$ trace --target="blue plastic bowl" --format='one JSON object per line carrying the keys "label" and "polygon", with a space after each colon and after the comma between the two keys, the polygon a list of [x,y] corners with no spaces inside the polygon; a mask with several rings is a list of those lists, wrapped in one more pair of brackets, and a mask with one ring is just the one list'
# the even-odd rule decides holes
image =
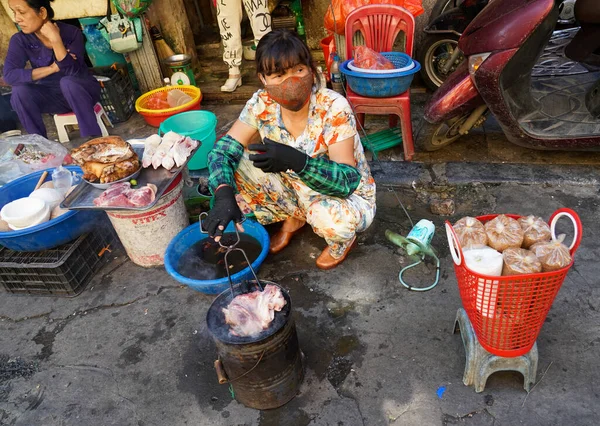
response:
{"label": "blue plastic bowl", "polygon": [[[102,218],[103,211],[78,211],[72,210],[57,218],[41,224],[20,231],[0,232],[0,245],[16,251],[39,251],[51,249],[74,240],[85,233],[90,232]],[[35,187],[43,171],[38,171],[12,181],[0,188],[0,207],[17,199],[28,197]],[[76,166],[68,166],[67,169],[81,173],[81,169]],[[45,181],[51,181],[51,174],[53,169],[48,169],[49,174]]]}
{"label": "blue plastic bowl", "polygon": [[[167,248],[165,256],[165,267],[168,273],[177,281],[188,286],[197,291],[207,294],[219,294],[229,288],[229,281],[227,277],[214,280],[197,280],[182,276],[176,270],[181,256],[186,250],[199,241],[209,238],[207,234],[201,233],[199,224],[193,224],[182,231],[173,239]],[[257,273],[268,253],[270,239],[266,230],[260,223],[250,220],[246,220],[243,225],[246,233],[256,239],[261,245],[261,251],[258,257],[252,264],[252,267]],[[243,280],[254,279],[251,271],[249,266],[230,277],[235,285]],[[231,222],[224,232],[235,232],[234,226]]]}
{"label": "blue plastic bowl", "polygon": [[163,134],[172,131],[181,135],[190,137],[201,142],[201,146],[188,163],[189,170],[199,170],[207,167],[207,156],[216,141],[216,129],[217,119],[214,113],[207,111],[188,111],[170,117],[161,123],[159,130],[159,134]]}
{"label": "blue plastic bowl", "polygon": [[340,70],[346,77],[347,82],[352,91],[362,96],[369,97],[382,98],[398,96],[408,90],[416,73],[420,71],[421,67],[419,63],[413,60],[415,67],[410,70],[402,72],[381,74],[367,73],[350,70],[347,65],[352,59],[343,62],[340,66]]}

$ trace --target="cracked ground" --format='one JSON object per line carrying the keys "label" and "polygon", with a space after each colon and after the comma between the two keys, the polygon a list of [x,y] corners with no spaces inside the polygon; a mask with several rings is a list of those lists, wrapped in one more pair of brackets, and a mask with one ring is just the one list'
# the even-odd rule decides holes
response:
{"label": "cracked ground", "polygon": [[[217,353],[204,318],[213,298],[179,285],[162,269],[143,269],[130,262],[125,255],[116,252],[81,295],[73,299],[0,294],[0,425],[117,425],[121,426],[238,425],[474,425],[596,425],[598,416],[600,371],[597,367],[600,345],[598,286],[598,187],[592,186],[480,184],[445,187],[437,185],[395,189],[413,219],[429,218],[438,226],[433,243],[442,258],[441,284],[428,293],[409,292],[398,283],[398,271],[411,260],[384,238],[386,228],[405,235],[411,227],[393,192],[380,185],[377,219],[372,227],[359,237],[359,244],[342,266],[330,272],[318,271],[313,263],[325,244],[306,227],[281,254],[269,256],[258,275],[281,284],[290,291],[306,372],[298,397],[279,409],[262,411],[247,408],[233,400],[227,385],[219,385],[212,365]],[[492,212],[533,213],[548,218],[556,208],[571,207],[583,217],[584,237],[575,262],[538,337],[539,359],[537,383],[529,395],[523,389],[523,376],[509,372],[491,375],[484,392],[479,394],[462,383],[465,358],[460,336],[452,333],[454,318],[461,303],[442,225],[445,218],[430,214],[427,200],[443,192],[455,201],[457,211],[450,219]],[[426,285],[433,279],[434,267],[429,263],[407,277],[416,285]]]}

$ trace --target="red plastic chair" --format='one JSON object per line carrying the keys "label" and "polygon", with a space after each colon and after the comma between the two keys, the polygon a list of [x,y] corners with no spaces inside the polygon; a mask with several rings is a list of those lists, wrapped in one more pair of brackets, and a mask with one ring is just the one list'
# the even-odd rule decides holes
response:
{"label": "red plastic chair", "polygon": [[[353,58],[353,36],[358,30],[362,33],[367,47],[379,52],[392,51],[394,42],[398,34],[402,31],[405,35],[405,52],[412,57],[414,38],[414,17],[405,9],[399,6],[383,4],[374,4],[360,7],[351,12],[347,17],[345,25],[346,53],[347,58]],[[389,126],[392,128],[397,126],[397,116],[400,119],[405,160],[411,161],[414,154],[414,149],[410,102],[410,89],[396,97],[384,98],[369,98],[356,94],[347,86],[347,98],[356,113],[358,121],[364,126],[365,118],[365,113],[382,115],[383,114],[390,114]]]}

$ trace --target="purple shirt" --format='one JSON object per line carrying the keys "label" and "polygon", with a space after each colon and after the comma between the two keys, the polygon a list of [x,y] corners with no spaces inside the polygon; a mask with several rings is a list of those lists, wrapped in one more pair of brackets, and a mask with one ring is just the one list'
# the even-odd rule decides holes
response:
{"label": "purple shirt", "polygon": [[[4,80],[10,85],[32,83],[32,70],[36,68],[49,66],[55,61],[61,71],[37,81],[42,84],[57,84],[63,76],[72,76],[87,77],[94,81],[94,77],[90,74],[84,59],[85,52],[83,35],[80,29],[74,26],[58,22],[61,37],[66,49],[77,56],[77,61],[69,54],[61,61],[56,61],[53,50],[46,47],[35,34],[25,34],[21,32],[14,34],[10,41],[4,67]],[[31,64],[32,69],[26,69],[25,68],[27,61]]]}

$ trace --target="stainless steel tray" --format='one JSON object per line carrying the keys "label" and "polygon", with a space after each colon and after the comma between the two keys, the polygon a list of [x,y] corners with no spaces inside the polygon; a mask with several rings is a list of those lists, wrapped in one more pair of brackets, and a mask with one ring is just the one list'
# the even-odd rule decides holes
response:
{"label": "stainless steel tray", "polygon": [[[82,181],[61,204],[61,208],[73,210],[79,210],[142,211],[152,208],[181,171],[185,168],[188,162],[196,152],[200,145],[190,155],[183,166],[169,171],[162,167],[155,169],[151,166],[148,168],[143,168],[140,174],[136,179],[138,183],[137,187],[141,187],[149,183],[153,184],[157,186],[157,191],[155,200],[147,206],[135,208],[129,207],[99,207],[94,205],[93,201],[102,194],[105,190],[95,188],[91,185],[82,180]],[[144,147],[143,141],[130,141],[129,142],[134,150],[138,155],[141,161],[143,157]]]}

